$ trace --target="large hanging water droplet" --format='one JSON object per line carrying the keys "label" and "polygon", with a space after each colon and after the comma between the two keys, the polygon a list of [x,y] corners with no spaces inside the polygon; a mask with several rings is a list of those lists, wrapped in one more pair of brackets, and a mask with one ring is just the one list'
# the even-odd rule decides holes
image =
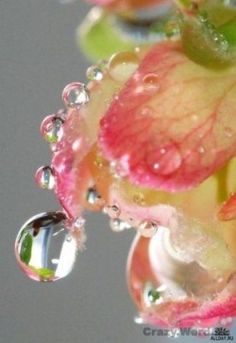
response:
{"label": "large hanging water droplet", "polygon": [[36,182],[41,188],[50,190],[54,188],[55,182],[54,173],[51,167],[47,166],[42,166],[37,170],[35,174],[35,178]]}
{"label": "large hanging water droplet", "polygon": [[145,220],[141,222],[138,227],[138,232],[144,237],[148,238],[153,237],[156,233],[158,229],[158,224],[154,221]]}
{"label": "large hanging water droplet", "polygon": [[65,227],[65,223],[66,217],[64,213],[60,212],[50,212],[39,214],[28,220],[21,228],[17,236],[15,244],[15,252],[18,263],[25,274],[32,279],[38,281],[55,281],[68,275],[71,271],[75,263],[77,251],[77,243],[76,239]]}
{"label": "large hanging water droplet", "polygon": [[94,65],[88,68],[86,72],[86,77],[87,75],[88,80],[93,81],[101,81],[103,78],[103,73],[102,71],[98,66]]}
{"label": "large hanging water droplet", "polygon": [[131,227],[132,226],[128,223],[117,218],[115,219],[111,219],[110,222],[110,226],[112,231],[117,232],[121,232],[127,229],[130,229]]}
{"label": "large hanging water droplet", "polygon": [[90,99],[88,90],[84,84],[80,82],[75,82],[68,84],[64,89],[62,93],[62,99],[65,104],[67,107],[76,108],[86,104],[89,100]]}
{"label": "large hanging water droplet", "polygon": [[55,143],[59,142],[63,135],[63,121],[61,118],[54,115],[50,115],[45,118],[42,123],[40,129],[41,134],[46,141],[52,144]]}

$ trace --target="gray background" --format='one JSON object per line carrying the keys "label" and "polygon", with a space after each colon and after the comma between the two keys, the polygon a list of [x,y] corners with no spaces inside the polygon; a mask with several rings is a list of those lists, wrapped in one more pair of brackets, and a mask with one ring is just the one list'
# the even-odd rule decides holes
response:
{"label": "gray background", "polygon": [[[125,280],[125,267],[127,254],[133,235],[132,231],[122,234],[114,234],[110,232],[107,222],[103,216],[90,216],[87,224],[88,234],[87,251],[79,256],[73,273],[67,278],[53,284],[40,284],[27,279],[19,270],[14,259],[13,246],[17,231],[27,218],[42,211],[58,209],[57,203],[52,193],[39,190],[34,183],[34,172],[37,167],[50,161],[48,146],[41,139],[38,128],[44,116],[60,108],[60,95],[64,85],[71,81],[84,79],[86,67],[90,64],[75,46],[74,31],[82,17],[83,18],[89,7],[81,2],[62,5],[56,0],[0,0],[0,176],[0,207],[1,223],[0,256],[0,343],[37,343],[41,342],[58,343],[110,343],[155,342],[163,340],[157,337],[151,338],[142,336],[142,326],[134,325],[133,318],[136,312],[127,292]],[[188,338],[186,342],[195,341]]]}

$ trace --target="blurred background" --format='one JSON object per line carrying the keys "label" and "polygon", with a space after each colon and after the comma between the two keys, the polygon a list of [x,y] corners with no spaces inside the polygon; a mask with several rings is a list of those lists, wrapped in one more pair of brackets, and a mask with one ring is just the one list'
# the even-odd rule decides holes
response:
{"label": "blurred background", "polygon": [[[128,232],[117,234],[112,233],[108,226],[108,221],[101,215],[92,215],[88,218],[87,227],[88,240],[86,251],[78,256],[77,263],[72,273],[66,278],[53,284],[41,284],[27,279],[21,272],[16,264],[13,249],[15,237],[20,226],[31,216],[43,211],[60,209],[52,192],[39,190],[34,183],[34,172],[38,166],[49,163],[51,157],[47,144],[40,138],[39,129],[42,118],[62,107],[60,97],[61,91],[67,83],[77,80],[85,80],[85,72],[90,63],[78,50],[75,43],[75,29],[90,8],[80,0],[64,5],[58,0],[0,0],[0,181],[0,204],[1,226],[0,253],[0,343],[17,343],[21,342],[32,343],[46,342],[53,343],[117,343],[168,342],[173,340],[157,337],[144,337],[143,327],[132,322],[137,312],[129,297],[126,287],[125,272],[126,258],[134,233]],[[177,339],[186,342],[195,342],[200,341],[189,337]]]}

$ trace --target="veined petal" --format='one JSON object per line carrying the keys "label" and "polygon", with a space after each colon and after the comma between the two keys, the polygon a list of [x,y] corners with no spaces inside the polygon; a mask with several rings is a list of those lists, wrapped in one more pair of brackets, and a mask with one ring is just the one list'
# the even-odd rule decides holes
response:
{"label": "veined petal", "polygon": [[138,185],[170,191],[177,191],[189,189],[199,184],[216,171],[226,164],[226,162],[236,154],[236,99],[235,95],[236,87],[236,67],[220,70],[210,70],[190,60],[182,51],[181,46],[175,43],[162,43],[155,46],[149,51],[140,64],[137,70],[128,81],[118,96],[113,101],[101,122],[100,139],[100,145],[106,158],[117,161],[121,164],[125,163],[124,167],[130,180]]}

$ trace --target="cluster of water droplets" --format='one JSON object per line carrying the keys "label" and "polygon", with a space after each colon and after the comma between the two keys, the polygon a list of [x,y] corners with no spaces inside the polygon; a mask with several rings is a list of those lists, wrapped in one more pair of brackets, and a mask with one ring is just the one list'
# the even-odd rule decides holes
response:
{"label": "cluster of water droplets", "polygon": [[[31,218],[22,226],[16,239],[15,250],[17,260],[24,273],[31,278],[37,281],[55,281],[69,274],[72,269],[76,259],[77,253],[85,248],[86,234],[84,229],[85,221],[83,217],[73,219],[64,212],[45,212],[37,215]],[[82,107],[87,105],[90,99],[90,95],[91,83],[102,81],[106,73],[117,82],[123,82],[137,69],[139,60],[135,51],[133,52],[122,52],[112,56],[109,62],[103,61],[88,68],[86,74],[88,81],[88,85],[81,82],[72,82],[65,87],[62,93],[62,98],[65,108],[54,114],[48,115],[43,121],[40,128],[41,135],[50,146],[54,154],[61,150],[65,141],[64,132],[64,126],[68,117],[68,111],[74,109],[79,115],[79,111]],[[149,238],[153,236],[158,231],[158,226],[156,222],[151,220],[145,220],[134,224],[132,217],[128,220],[124,219],[120,205],[116,204],[106,204],[94,185],[88,188],[85,197],[89,209],[94,210],[104,211],[110,219],[110,226],[113,232],[120,232],[131,228],[135,225],[140,235]],[[46,165],[39,168],[35,174],[35,180],[38,186],[43,189],[51,190],[55,189],[57,182],[57,175],[52,166]],[[157,80],[156,75],[148,75],[143,82],[144,86],[148,89],[156,89]]]}
{"label": "cluster of water droplets", "polygon": [[198,17],[198,21],[201,26],[203,30],[204,35],[212,42],[212,47],[213,45],[215,52],[227,53],[229,49],[229,44],[224,35],[217,31],[216,27],[215,27],[209,19],[207,13],[201,13]]}

